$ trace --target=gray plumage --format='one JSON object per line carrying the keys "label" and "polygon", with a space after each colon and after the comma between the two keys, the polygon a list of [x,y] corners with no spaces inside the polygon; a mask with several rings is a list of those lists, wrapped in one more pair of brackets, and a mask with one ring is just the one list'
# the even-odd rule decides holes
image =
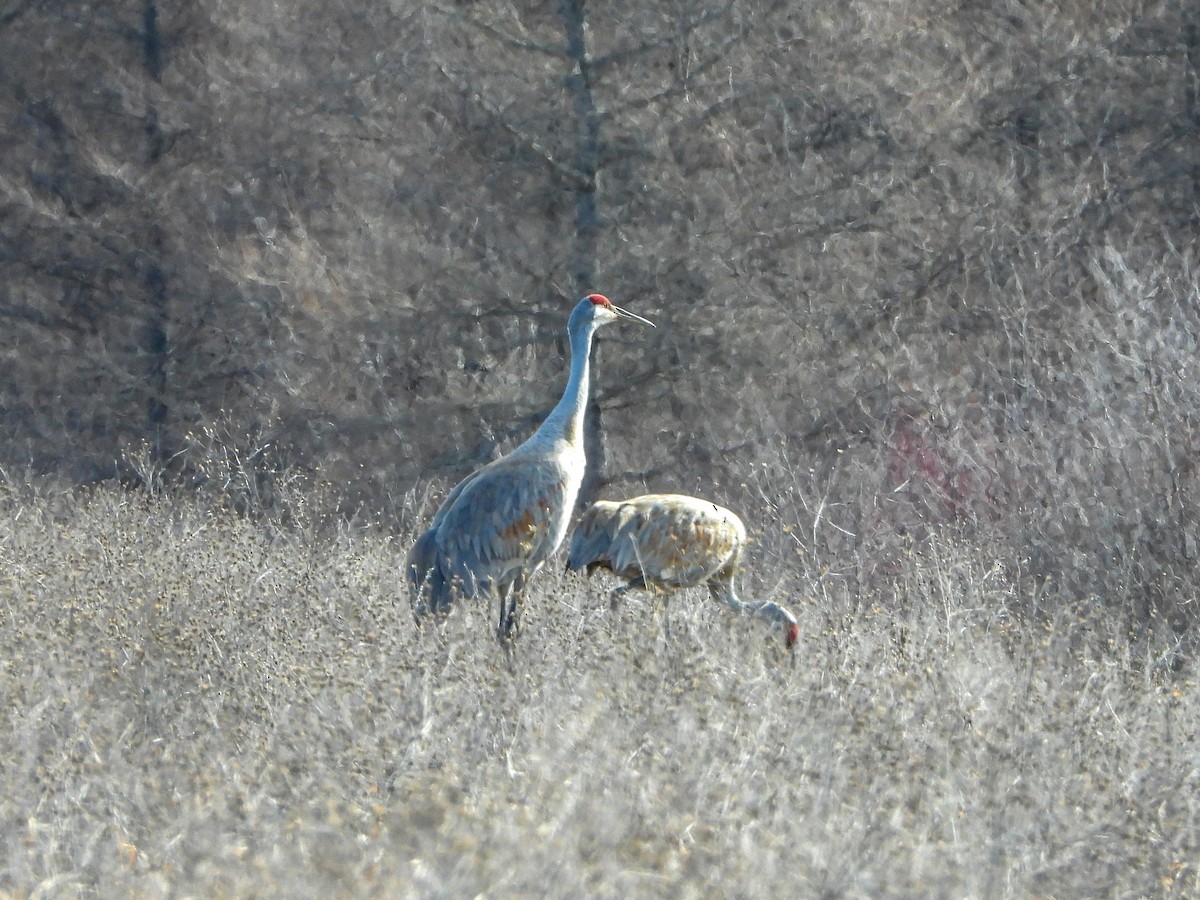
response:
{"label": "gray plumage", "polygon": [[734,585],[746,539],[746,530],[740,518],[729,510],[704,499],[674,494],[651,494],[620,501],[597,501],[585,511],[573,535],[566,566],[571,570],[605,568],[629,582],[620,591],[638,587],[663,592],[706,584],[712,595],[737,611],[783,625],[786,646],[793,647],[800,632],[794,615],[774,602],[746,603],[738,598]]}
{"label": "gray plumage", "polygon": [[485,466],[457,484],[440,507],[427,531],[417,538],[408,556],[408,578],[414,593],[414,610],[418,618],[430,612],[447,612],[455,600],[489,596],[500,600],[498,634],[503,639],[511,637],[516,627],[519,604],[528,581],[562,543],[586,467],[583,439],[583,419],[587,401],[591,342],[597,328],[623,318],[653,324],[618,307],[600,294],[589,294],[576,305],[567,324],[572,360],[565,394],[536,432],[508,455]]}

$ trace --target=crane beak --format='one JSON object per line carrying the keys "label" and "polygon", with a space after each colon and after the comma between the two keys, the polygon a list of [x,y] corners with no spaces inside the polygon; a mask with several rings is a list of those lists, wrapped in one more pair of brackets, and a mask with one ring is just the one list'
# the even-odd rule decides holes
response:
{"label": "crane beak", "polygon": [[647,319],[626,310],[613,304],[609,307],[619,316],[631,319],[652,327],[656,327],[654,323]]}

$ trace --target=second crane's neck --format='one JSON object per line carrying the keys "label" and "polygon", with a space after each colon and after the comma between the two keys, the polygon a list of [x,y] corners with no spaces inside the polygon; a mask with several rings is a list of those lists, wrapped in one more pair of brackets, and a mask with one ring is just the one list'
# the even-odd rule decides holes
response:
{"label": "second crane's neck", "polygon": [[522,448],[539,449],[557,445],[567,450],[577,449],[582,453],[583,443],[583,424],[589,391],[589,359],[594,329],[589,324],[570,332],[571,365],[567,384],[560,400],[537,431],[526,441]]}

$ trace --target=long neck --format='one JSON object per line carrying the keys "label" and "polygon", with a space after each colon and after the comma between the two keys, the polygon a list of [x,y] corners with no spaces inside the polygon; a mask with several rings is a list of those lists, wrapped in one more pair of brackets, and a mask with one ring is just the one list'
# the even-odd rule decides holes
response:
{"label": "long neck", "polygon": [[751,615],[772,622],[777,622],[787,624],[795,624],[796,620],[793,614],[785,608],[772,601],[766,601],[759,603],[746,603],[737,597],[732,580],[726,586],[722,598],[726,604],[742,613]]}
{"label": "long neck", "polygon": [[766,601],[759,605],[743,604],[743,608],[748,610],[751,614],[768,621],[792,625],[796,624],[795,616],[785,608],[772,601]]}
{"label": "long neck", "polygon": [[524,447],[541,447],[546,445],[565,442],[568,446],[583,448],[583,424],[589,389],[589,360],[593,329],[585,326],[570,333],[571,363],[567,385],[560,400],[537,431],[525,442]]}

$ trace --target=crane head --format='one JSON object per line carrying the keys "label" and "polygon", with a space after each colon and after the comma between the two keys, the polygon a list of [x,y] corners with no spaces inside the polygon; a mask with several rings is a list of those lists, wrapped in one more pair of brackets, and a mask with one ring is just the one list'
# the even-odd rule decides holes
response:
{"label": "crane head", "polygon": [[799,627],[797,623],[793,622],[787,624],[785,640],[785,646],[790,649],[793,649],[799,638]]}
{"label": "crane head", "polygon": [[652,327],[656,327],[653,322],[615,305],[606,296],[596,293],[592,293],[583,298],[577,306],[572,315],[572,320],[581,317],[594,327],[610,323],[623,318],[630,319]]}

